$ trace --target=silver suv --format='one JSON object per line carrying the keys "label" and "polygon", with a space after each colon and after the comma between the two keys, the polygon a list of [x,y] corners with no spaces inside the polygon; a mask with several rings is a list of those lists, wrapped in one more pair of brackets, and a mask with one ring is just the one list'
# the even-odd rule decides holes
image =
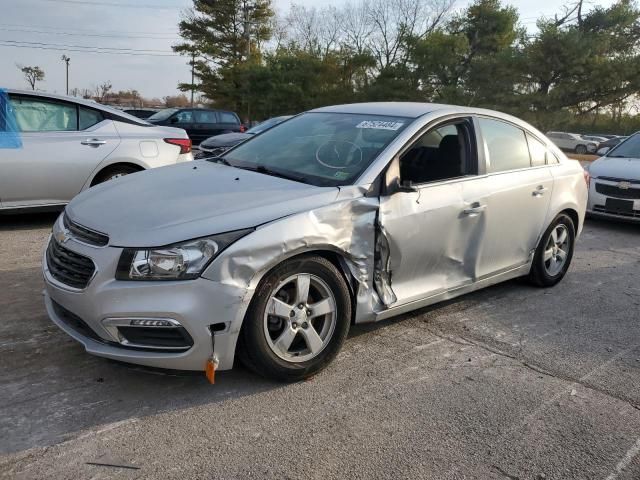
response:
{"label": "silver suv", "polygon": [[340,350],[351,324],[378,321],[522,275],[543,288],[555,285],[566,274],[584,218],[588,192],[583,170],[529,124],[498,112],[461,107],[414,103],[367,103],[320,108],[295,117],[243,143],[219,157],[150,171],[97,186],[75,198],[56,222],[43,261],[46,309],[52,320],[94,355],[145,365],[175,369],[232,368],[236,354],[259,374],[283,380],[296,380],[312,375],[328,364]]}

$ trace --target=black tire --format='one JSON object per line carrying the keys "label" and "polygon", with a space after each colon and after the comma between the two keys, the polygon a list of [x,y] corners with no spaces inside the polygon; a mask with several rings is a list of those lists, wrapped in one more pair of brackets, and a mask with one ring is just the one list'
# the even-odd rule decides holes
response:
{"label": "black tire", "polygon": [[[279,381],[293,382],[305,379],[319,372],[333,360],[341,348],[347,336],[351,321],[351,300],[348,287],[340,271],[329,261],[322,257],[313,255],[305,255],[283,262],[264,277],[255,292],[244,321],[239,340],[239,358],[245,366],[262,376]],[[303,362],[291,362],[279,357],[268,344],[264,324],[264,314],[275,288],[288,278],[297,274],[309,274],[320,278],[329,288],[334,297],[336,309],[336,321],[333,333],[326,341],[326,345],[315,357]]]}
{"label": "black tire", "polygon": [[575,153],[581,155],[587,154],[587,147],[584,145],[577,145],[575,149]]}
{"label": "black tire", "polygon": [[95,178],[92,185],[96,185],[119,177],[140,171],[141,169],[133,166],[125,165],[116,165],[108,168],[99,173]]}
{"label": "black tire", "polygon": [[[560,213],[552,222],[543,235],[537,248],[534,257],[530,272],[528,277],[530,282],[539,287],[550,287],[555,285],[560,282],[565,275],[571,263],[572,258],[575,246],[575,226],[572,219],[568,215]],[[544,254],[552,233],[559,225],[564,225],[567,231],[569,239],[568,242],[568,250],[566,259],[560,271],[555,274],[550,274],[545,265]]]}

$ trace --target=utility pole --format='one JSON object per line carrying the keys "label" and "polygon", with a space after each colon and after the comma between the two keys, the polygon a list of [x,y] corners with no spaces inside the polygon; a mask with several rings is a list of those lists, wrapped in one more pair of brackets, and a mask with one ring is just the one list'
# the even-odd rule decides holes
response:
{"label": "utility pole", "polygon": [[66,93],[68,96],[69,92],[69,69],[70,57],[69,57],[65,54],[63,54],[61,58],[62,61],[65,62],[66,66]]}
{"label": "utility pole", "polygon": [[244,1],[243,9],[244,17],[244,33],[246,45],[246,57],[248,61],[251,53],[251,47],[250,43],[251,39],[250,34],[250,26],[251,24],[249,16],[249,11],[251,7]]}
{"label": "utility pole", "polygon": [[194,92],[195,88],[194,77],[195,57],[195,54],[196,53],[192,52],[191,61],[191,107],[195,106],[194,105]]}

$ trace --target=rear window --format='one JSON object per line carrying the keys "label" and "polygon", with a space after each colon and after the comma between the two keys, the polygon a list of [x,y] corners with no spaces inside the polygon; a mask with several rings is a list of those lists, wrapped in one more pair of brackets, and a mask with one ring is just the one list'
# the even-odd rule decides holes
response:
{"label": "rear window", "polygon": [[492,173],[526,168],[531,166],[528,145],[526,140],[524,131],[517,127],[502,121],[484,118],[480,118],[479,121],[483,137],[486,143],[489,154],[489,164],[488,171]]}
{"label": "rear window", "polygon": [[71,103],[51,101],[46,99],[22,97],[12,97],[11,100],[18,128],[23,132],[69,131],[76,131],[78,126],[77,119],[77,110],[75,105]]}
{"label": "rear window", "polygon": [[217,122],[216,112],[207,110],[194,110],[194,119],[195,123],[206,123],[213,124]]}
{"label": "rear window", "polygon": [[79,108],[79,130],[84,130],[93,126],[101,122],[104,118],[103,114],[96,110],[80,107]]}
{"label": "rear window", "polygon": [[234,113],[228,112],[218,112],[220,118],[220,122],[223,123],[230,123],[239,124],[240,122],[238,118]]}

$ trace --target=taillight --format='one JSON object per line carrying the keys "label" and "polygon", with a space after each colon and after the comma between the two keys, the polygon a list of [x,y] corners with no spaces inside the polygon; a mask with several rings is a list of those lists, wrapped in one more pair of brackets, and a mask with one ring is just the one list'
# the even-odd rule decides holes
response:
{"label": "taillight", "polygon": [[175,138],[165,138],[164,141],[169,144],[175,145],[180,147],[180,154],[184,154],[192,152],[192,143],[191,139]]}
{"label": "taillight", "polygon": [[244,133],[246,130],[246,128],[244,124],[241,124],[240,127],[240,133]]}
{"label": "taillight", "polygon": [[590,179],[591,179],[589,171],[585,169],[583,173],[585,182],[588,188],[590,187]]}

